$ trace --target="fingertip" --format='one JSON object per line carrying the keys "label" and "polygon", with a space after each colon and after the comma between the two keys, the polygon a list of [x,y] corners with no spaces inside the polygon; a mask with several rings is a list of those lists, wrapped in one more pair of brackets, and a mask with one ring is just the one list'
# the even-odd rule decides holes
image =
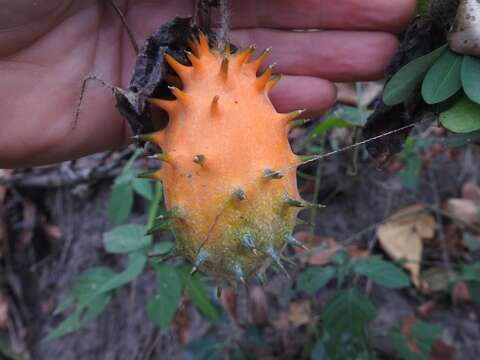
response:
{"label": "fingertip", "polygon": [[337,90],[332,82],[319,78],[304,76],[284,76],[277,86],[271,91],[270,98],[275,107],[278,112],[285,113],[300,109],[307,109],[306,115],[309,116],[319,115],[325,112],[335,104],[337,94]]}

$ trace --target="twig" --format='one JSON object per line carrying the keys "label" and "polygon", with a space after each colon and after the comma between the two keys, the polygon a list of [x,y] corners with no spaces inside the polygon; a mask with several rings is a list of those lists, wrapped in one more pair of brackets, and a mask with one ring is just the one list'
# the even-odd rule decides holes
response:
{"label": "twig", "polygon": [[229,42],[228,38],[230,26],[229,0],[220,0],[220,18],[219,41],[219,48],[221,49],[225,47]]}
{"label": "twig", "polygon": [[119,17],[126,31],[133,48],[137,55],[139,51],[139,47],[130,28],[127,23],[126,19],[123,13],[117,5],[115,4],[114,0],[107,0],[109,3],[113,8]]}

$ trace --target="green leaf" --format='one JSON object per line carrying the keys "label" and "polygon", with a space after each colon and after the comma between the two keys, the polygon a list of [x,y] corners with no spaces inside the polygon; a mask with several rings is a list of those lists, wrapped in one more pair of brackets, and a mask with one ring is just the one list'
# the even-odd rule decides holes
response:
{"label": "green leaf", "polygon": [[117,273],[105,282],[98,288],[97,293],[108,292],[124,285],[130,282],[140,275],[145,267],[147,260],[147,258],[145,254],[139,252],[135,252],[130,254],[129,253],[127,266],[121,273]]}
{"label": "green leaf", "polygon": [[429,0],[417,0],[417,14],[422,15],[428,15],[429,11]]}
{"label": "green leaf", "polygon": [[163,330],[167,330],[170,322],[176,312],[177,306],[181,296],[182,290],[181,280],[176,269],[165,264],[161,264],[156,271],[159,279],[158,288],[147,305],[147,312],[151,320],[159,326]]}
{"label": "green leaf", "polygon": [[161,255],[169,253],[173,249],[175,245],[173,242],[167,241],[162,241],[162,242],[154,244],[151,250],[150,249],[150,254],[155,256],[157,255]]}
{"label": "green leaf", "polygon": [[436,104],[446,100],[452,96],[460,90],[462,86],[461,77],[461,67],[462,69],[463,56],[460,55],[448,49],[447,49],[428,71],[422,85],[422,96],[426,103],[431,104]]}
{"label": "green leaf", "polygon": [[379,257],[374,256],[354,261],[353,271],[361,275],[368,277],[370,280],[379,285],[388,288],[401,288],[409,286],[410,282],[408,275],[400,268],[392,263],[384,260]]}
{"label": "green leaf", "polygon": [[208,319],[215,321],[221,318],[217,309],[212,303],[209,298],[208,294],[201,280],[201,276],[198,274],[190,275],[191,266],[181,266],[177,268],[180,277],[188,295],[195,307]]}
{"label": "green leaf", "polygon": [[471,297],[476,303],[480,304],[480,282],[478,281],[468,281],[467,284],[468,290]]}
{"label": "green leaf", "polygon": [[310,295],[316,294],[316,291],[324,287],[334,276],[336,269],[330,266],[326,267],[313,267],[308,269],[299,276],[297,283],[297,291],[302,291]]}
{"label": "green leaf", "polygon": [[123,183],[119,185],[115,185],[112,189],[111,196],[107,204],[107,212],[109,220],[117,224],[124,222],[130,214],[133,204],[133,191],[130,183]]}
{"label": "green leaf", "polygon": [[418,186],[419,177],[422,163],[416,154],[408,158],[405,163],[405,167],[398,174],[400,182],[404,187],[410,190],[415,191]]}
{"label": "green leaf", "polygon": [[198,275],[195,275],[188,279],[187,278],[186,286],[186,290],[189,297],[196,308],[208,319],[215,321],[219,319],[220,317],[219,313],[216,307],[214,307],[208,296],[208,295]]}
{"label": "green leaf", "polygon": [[423,80],[425,75],[429,69],[435,62],[445,51],[447,48],[447,44],[430,53],[416,59],[411,62],[400,69],[387,84],[384,91],[383,100],[386,105],[391,106],[399,104],[406,100]]}
{"label": "green leaf", "polygon": [[95,268],[90,268],[81,273],[73,285],[72,289],[71,294],[78,303],[83,304],[87,304],[95,295],[100,287],[108,281],[115,276],[115,273],[109,269],[105,267],[93,267]]}
{"label": "green leaf", "polygon": [[100,281],[96,280],[89,283],[84,284],[87,291],[82,291],[82,293],[77,296],[78,302],[78,307],[86,306],[91,302],[95,300],[95,298],[103,293],[109,292],[135,279],[143,270],[146,264],[147,258],[143,253],[130,253],[128,259],[128,263],[126,269],[119,273],[110,272],[109,276]]}
{"label": "green leaf", "polygon": [[151,201],[153,198],[153,193],[152,184],[150,180],[146,179],[133,179],[132,184],[133,190],[138,194],[146,199],[146,200]]}
{"label": "green leaf", "polygon": [[357,126],[361,127],[365,126],[367,120],[372,111],[370,110],[359,109],[358,107],[349,106],[345,105],[341,105],[334,111],[334,115],[339,118],[342,119],[352,126]]}
{"label": "green leaf", "polygon": [[449,148],[453,148],[465,146],[476,142],[480,143],[480,130],[474,132],[463,134],[449,134],[444,140],[444,146]]}
{"label": "green leaf", "polygon": [[462,68],[461,78],[464,91],[467,96],[474,102],[480,105],[480,59],[476,57],[470,56],[465,56],[463,63]]}
{"label": "green leaf", "polygon": [[472,101],[467,96],[462,96],[459,100],[458,99],[450,109],[440,114],[440,120],[443,126],[449,130],[456,133],[469,133],[480,129],[480,105]]}
{"label": "green leaf", "polygon": [[84,307],[77,307],[74,313],[69,316],[63,321],[53,330],[52,330],[44,340],[45,341],[49,341],[55,339],[73,332],[86,325],[92,321],[100,314],[101,314],[110,300],[110,296],[107,294],[101,294],[93,299],[86,307],[86,311]]}
{"label": "green leaf", "polygon": [[[404,335],[397,330],[390,333],[389,338],[397,352],[406,360],[427,360],[431,352],[432,345],[441,334],[441,329],[436,325],[426,323],[418,320],[413,326],[410,334]],[[419,352],[413,352],[408,345],[409,343],[414,344]]]}
{"label": "green leaf", "polygon": [[480,261],[478,261],[473,263],[464,265],[462,271],[462,278],[467,281],[476,281],[480,282]]}
{"label": "green leaf", "polygon": [[470,251],[474,252],[476,251],[480,251],[480,241],[475,239],[471,234],[465,233],[463,236],[463,241]]}
{"label": "green leaf", "polygon": [[347,128],[351,126],[348,122],[339,117],[331,117],[324,120],[319,124],[309,133],[308,138],[311,139],[315,138],[323,134],[329,130],[334,127],[341,128]]}
{"label": "green leaf", "polygon": [[362,337],[364,328],[375,316],[375,308],[368,298],[363,295],[355,288],[351,288],[338,291],[334,297],[328,301],[323,310],[322,317],[325,331],[333,338],[340,337],[344,334],[355,337]]}
{"label": "green leaf", "polygon": [[105,250],[110,253],[119,254],[123,254],[132,252],[146,248],[151,246],[152,239],[152,235],[145,235],[146,230],[144,226],[140,225],[128,224],[130,225],[122,225],[115,228],[108,232],[104,233],[103,241]]}

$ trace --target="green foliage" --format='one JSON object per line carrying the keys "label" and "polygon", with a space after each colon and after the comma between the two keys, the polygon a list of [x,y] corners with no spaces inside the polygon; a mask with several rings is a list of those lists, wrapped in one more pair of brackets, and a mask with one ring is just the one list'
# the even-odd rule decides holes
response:
{"label": "green foliage", "polygon": [[480,59],[475,57],[469,56],[465,56],[462,66],[461,73],[461,79],[465,93],[469,98],[472,101],[480,105]]}
{"label": "green foliage", "polygon": [[191,300],[193,304],[202,315],[206,318],[213,321],[216,321],[221,317],[216,307],[212,305],[205,287],[202,282],[199,274],[190,275],[190,266],[180,266],[178,269],[182,282],[188,296]]}
{"label": "green foliage", "polygon": [[400,268],[391,262],[386,261],[379,256],[371,256],[369,257],[357,260],[353,264],[353,271],[361,275],[368,277],[370,280],[378,285],[388,288],[399,288],[408,287],[410,283],[408,275]]}
{"label": "green foliage", "polygon": [[336,269],[330,265],[326,267],[313,267],[308,269],[299,276],[297,283],[297,291],[302,291],[310,295],[315,294],[318,290],[322,288],[334,277],[336,273]]}
{"label": "green foliage", "polygon": [[148,303],[146,309],[150,319],[164,331],[168,329],[169,324],[175,313],[182,293],[182,283],[177,269],[165,264],[160,264],[156,270],[156,272],[158,279],[158,286],[156,291]]}
{"label": "green foliage", "polygon": [[428,71],[422,85],[422,94],[423,98],[427,104],[436,104],[446,100],[457,93],[462,88],[461,73],[463,58],[462,56],[448,49],[447,49],[433,65]]}
{"label": "green foliage", "polygon": [[399,155],[400,162],[404,165],[404,169],[399,173],[400,181],[404,187],[412,191],[416,190],[419,176],[421,169],[421,162],[418,155],[419,150],[417,144],[417,139],[410,137],[405,141],[404,147],[402,151]]}
{"label": "green foliage", "polygon": [[326,303],[322,312],[322,319],[324,327],[330,336],[334,338],[341,337],[347,334],[354,337],[359,337],[363,336],[364,329],[368,322],[374,319],[375,313],[374,305],[370,301],[355,288],[344,289],[339,291]]}
{"label": "green foliage", "polygon": [[[445,46],[412,61],[400,69],[387,84],[384,91],[383,99],[386,105],[392,106],[405,102],[418,86],[422,83],[421,91],[423,99],[427,104],[434,105],[438,104],[441,110],[440,119],[443,126],[454,133],[469,133],[480,130],[480,59],[470,56],[463,56],[452,51]],[[427,2],[419,4],[423,10]],[[464,94],[459,91],[463,88]]]}
{"label": "green foliage", "polygon": [[[123,271],[117,273],[105,267],[96,267],[85,270],[77,279],[63,301],[56,309],[56,313],[70,311],[71,313],[49,334],[45,340],[51,340],[65,335],[77,330],[95,319],[106,307],[111,297],[112,292],[131,282],[143,273],[148,265],[156,270],[159,282],[156,292],[148,304],[147,312],[154,322],[159,325],[162,329],[166,329],[175,312],[184,288],[198,310],[209,320],[216,320],[220,317],[217,308],[212,305],[199,275],[192,277],[188,274],[187,267],[173,267],[163,264],[159,265],[153,260],[148,261],[147,254],[160,255],[170,253],[174,248],[174,244],[170,242],[153,243],[152,235],[146,235],[146,229],[154,226],[163,192],[161,185],[157,184],[153,187],[150,181],[135,178],[141,171],[132,167],[134,160],[142,153],[137,150],[129,160],[119,176],[115,179],[111,197],[108,203],[108,210],[109,218],[115,223],[120,223],[126,220],[130,214],[135,192],[149,202],[147,226],[130,224],[118,225],[104,234],[104,248],[106,252],[121,255],[128,255],[127,266]],[[162,221],[161,225],[165,228],[167,223]]]}
{"label": "green foliage", "polygon": [[417,0],[417,14],[422,15],[427,15],[429,12],[429,0]]}
{"label": "green foliage", "polygon": [[411,330],[411,334],[405,335],[401,333],[399,329],[392,331],[389,337],[392,344],[398,353],[406,360],[427,360],[431,352],[431,348],[433,344],[440,335],[441,331],[438,326],[419,321],[417,321],[413,326]]}
{"label": "green foliage", "polygon": [[451,108],[440,114],[440,120],[443,126],[449,130],[456,133],[469,133],[475,131],[480,130],[480,105],[472,101],[467,96],[460,96],[454,103]]}
{"label": "green foliage", "polygon": [[421,83],[429,69],[436,61],[447,49],[447,44],[430,53],[414,60],[401,68],[387,84],[384,91],[383,100],[386,105],[393,106],[401,103],[405,101]]}
{"label": "green foliage", "polygon": [[107,252],[115,254],[123,254],[128,253],[146,248],[150,246],[152,242],[152,236],[144,234],[146,231],[144,226],[130,224],[128,225],[122,225],[114,228],[110,231],[104,234],[104,247]]}
{"label": "green foliage", "polygon": [[463,241],[470,251],[474,252],[479,251],[480,251],[480,241],[476,240],[471,234],[465,233],[464,233],[463,237]]}

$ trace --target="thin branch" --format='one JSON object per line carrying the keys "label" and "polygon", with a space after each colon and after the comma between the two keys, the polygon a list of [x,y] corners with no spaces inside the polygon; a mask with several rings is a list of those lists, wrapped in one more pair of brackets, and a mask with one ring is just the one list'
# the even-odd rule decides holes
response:
{"label": "thin branch", "polygon": [[126,31],[133,48],[136,54],[140,53],[139,52],[139,47],[130,28],[127,23],[126,19],[123,13],[119,7],[115,4],[114,0],[107,0],[109,3],[113,8],[119,17]]}

